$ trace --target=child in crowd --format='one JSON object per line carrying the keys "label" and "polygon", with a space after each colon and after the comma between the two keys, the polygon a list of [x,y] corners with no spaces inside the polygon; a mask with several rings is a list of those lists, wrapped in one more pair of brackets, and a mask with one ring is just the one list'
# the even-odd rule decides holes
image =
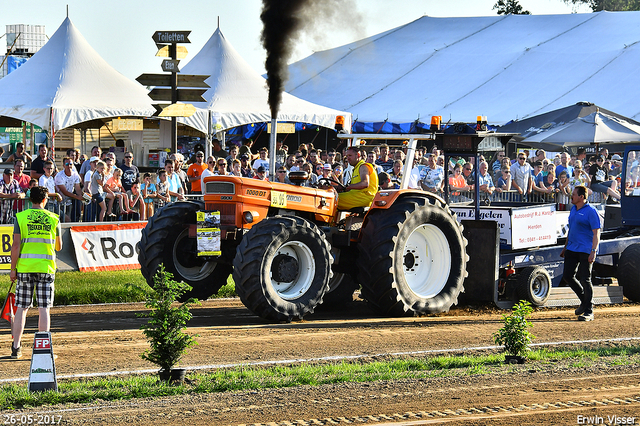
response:
{"label": "child in crowd", "polygon": [[107,179],[104,187],[108,201],[107,211],[109,212],[108,216],[112,218],[116,216],[112,211],[114,201],[117,199],[119,203],[121,213],[124,214],[133,213],[129,208],[128,201],[121,182],[122,170],[118,168],[113,170],[112,176]]}
{"label": "child in crowd", "polygon": [[128,215],[128,219],[133,220],[145,220],[145,204],[143,200],[143,195],[140,191],[140,184],[137,178],[132,184],[131,189],[126,193],[127,203],[130,209]]}
{"label": "child in crowd", "polygon": [[239,177],[242,177],[241,168],[241,163],[239,160],[235,159],[231,162],[231,175]]}
{"label": "child in crowd", "polygon": [[91,196],[93,201],[100,206],[100,210],[98,218],[98,221],[104,221],[104,217],[106,212],[106,204],[104,200],[104,191],[103,187],[104,183],[104,173],[106,165],[103,161],[97,161],[95,170],[92,175],[90,185]]}
{"label": "child in crowd", "polygon": [[53,162],[49,161],[45,161],[43,169],[44,169],[44,173],[39,179],[38,185],[48,188],[48,197],[49,199],[46,205],[46,209],[57,214],[61,213],[60,212],[59,207],[62,200],[61,194],[57,193],[57,187],[56,189],[55,179],[52,174],[54,169]]}
{"label": "child in crowd", "polygon": [[143,176],[143,182],[141,188],[143,196],[144,206],[144,217],[148,219],[153,216],[154,212],[154,202],[158,197],[156,188],[155,184],[151,183],[151,174],[147,172]]}
{"label": "child in crowd", "polygon": [[25,194],[25,211],[26,209],[30,209],[34,206],[30,200],[30,192],[33,187],[38,186],[38,182],[35,178],[31,178],[29,182],[29,185],[27,190]]}
{"label": "child in crowd", "polygon": [[551,193],[555,193],[559,192],[558,186],[558,182],[555,175],[555,170],[551,169],[549,169],[544,181],[544,187],[545,191],[543,192]]}
{"label": "child in crowd", "polygon": [[170,200],[168,192],[168,188],[166,170],[160,169],[158,172],[158,182],[156,186],[157,199],[156,203],[157,203],[156,207],[161,207]]}
{"label": "child in crowd", "polygon": [[511,178],[510,166],[502,166],[501,175],[498,179],[496,187],[496,191],[498,192],[507,191],[511,191],[512,176]]}

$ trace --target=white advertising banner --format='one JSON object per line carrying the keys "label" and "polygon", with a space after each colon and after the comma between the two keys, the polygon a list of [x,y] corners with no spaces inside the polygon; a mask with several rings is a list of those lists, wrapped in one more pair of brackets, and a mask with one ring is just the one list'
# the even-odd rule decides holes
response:
{"label": "white advertising banner", "polygon": [[541,205],[543,206],[516,210],[512,211],[512,249],[528,248],[549,245],[553,245],[557,243],[557,229],[555,205]]}
{"label": "white advertising banner", "polygon": [[146,222],[133,222],[117,224],[99,224],[87,226],[77,226],[71,227],[71,235],[80,271],[93,271],[139,269],[137,245],[141,237],[141,230],[146,226]]}
{"label": "white advertising banner", "polygon": [[[492,220],[497,222],[500,234],[500,240],[501,244],[512,245],[511,236],[510,217],[508,208],[500,209],[481,208],[480,215],[481,220]],[[475,217],[475,208],[467,208],[451,207],[452,211],[457,214],[457,221],[466,220],[473,220]]]}
{"label": "white advertising banner", "polygon": [[[557,244],[557,225],[555,205],[547,204],[534,207],[518,208],[480,208],[480,219],[497,221],[500,233],[500,243],[508,246],[512,249],[518,249]],[[452,211],[456,213],[458,221],[465,220],[473,220],[475,216],[475,208],[467,208],[451,207]]]}

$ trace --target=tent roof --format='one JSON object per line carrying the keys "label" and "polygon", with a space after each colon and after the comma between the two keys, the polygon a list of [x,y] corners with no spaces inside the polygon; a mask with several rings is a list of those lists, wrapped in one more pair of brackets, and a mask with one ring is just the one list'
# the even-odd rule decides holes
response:
{"label": "tent roof", "polygon": [[87,121],[102,118],[124,116],[151,116],[155,111],[144,87],[120,74],[99,56],[67,17],[50,39],[35,55],[19,68],[0,80],[0,115],[11,117],[32,123],[49,130],[53,108],[53,123],[55,131]]}
{"label": "tent roof", "polygon": [[[210,87],[203,96],[208,102],[193,103],[199,110],[194,116],[178,120],[205,133],[208,131],[207,123],[210,110],[215,132],[246,124],[271,121],[271,115],[268,103],[268,93],[265,79],[252,69],[227,40],[218,28],[196,56],[181,69],[181,73],[194,75],[211,75],[206,81]],[[277,120],[309,123],[334,128],[336,115],[346,115],[346,125],[350,125],[350,114],[315,104],[295,97],[284,92]]]}
{"label": "tent roof", "polygon": [[563,125],[576,119],[590,115],[597,111],[636,125],[640,125],[639,123],[624,116],[611,111],[588,102],[577,102],[579,103],[562,108],[508,123],[499,128],[500,132],[511,133],[519,133],[520,135],[514,138],[519,141],[546,131],[551,128]]}
{"label": "tent roof", "polygon": [[517,15],[457,18],[434,18],[426,16],[407,24],[359,41],[329,50],[316,53],[290,66],[290,78],[285,88],[291,94],[351,112],[357,121],[379,121],[387,119],[397,123],[420,121],[428,122],[431,115],[441,115],[444,120],[474,122],[477,115],[486,115],[491,124],[502,124],[517,118],[521,119],[585,100],[602,105],[633,119],[640,118],[640,74],[630,72],[640,60],[640,46],[636,31],[640,24],[640,12],[599,12],[586,14],[540,15]]}

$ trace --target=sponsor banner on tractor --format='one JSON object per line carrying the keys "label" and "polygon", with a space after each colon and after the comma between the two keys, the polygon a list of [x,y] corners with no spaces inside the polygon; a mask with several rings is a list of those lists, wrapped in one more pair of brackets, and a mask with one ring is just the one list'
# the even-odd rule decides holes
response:
{"label": "sponsor banner on tractor", "polygon": [[146,225],[145,221],[140,223],[106,224],[87,226],[79,226],[71,227],[71,235],[78,264],[80,271],[93,271],[139,269],[137,244],[140,240],[142,228]]}

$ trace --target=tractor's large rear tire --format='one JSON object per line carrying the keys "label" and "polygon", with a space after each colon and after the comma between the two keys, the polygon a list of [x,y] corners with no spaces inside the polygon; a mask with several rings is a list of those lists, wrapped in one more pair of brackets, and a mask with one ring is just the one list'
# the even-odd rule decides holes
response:
{"label": "tractor's large rear tire", "polygon": [[264,219],[252,227],[243,238],[239,246],[233,263],[234,267],[233,276],[236,287],[236,292],[246,307],[262,318],[275,321],[290,321],[313,312],[316,306],[321,303],[323,296],[327,291],[332,273],[331,268],[333,260],[329,244],[324,234],[313,224],[300,218],[281,216],[277,216]]}
{"label": "tractor's large rear tire", "polygon": [[172,273],[176,281],[183,281],[192,286],[192,290],[186,293],[181,297],[182,301],[192,298],[205,299],[216,293],[225,284],[232,271],[232,264],[203,259],[197,256],[196,238],[189,237],[189,225],[196,223],[196,211],[204,209],[204,204],[197,202],[176,202],[163,207],[152,216],[143,230],[139,246],[139,261],[142,273],[149,285],[153,286],[153,279],[162,263],[167,271]]}
{"label": "tractor's large rear tire", "polygon": [[370,211],[362,231],[359,268],[362,295],[378,313],[390,316],[447,312],[457,300],[467,273],[466,239],[462,236],[462,227],[447,206],[434,199],[416,196],[398,199],[389,209]]}
{"label": "tractor's large rear tire", "polygon": [[623,287],[623,294],[628,299],[635,302],[640,302],[640,243],[635,243],[625,248],[625,249],[621,255],[618,263],[617,274],[618,283]]}

